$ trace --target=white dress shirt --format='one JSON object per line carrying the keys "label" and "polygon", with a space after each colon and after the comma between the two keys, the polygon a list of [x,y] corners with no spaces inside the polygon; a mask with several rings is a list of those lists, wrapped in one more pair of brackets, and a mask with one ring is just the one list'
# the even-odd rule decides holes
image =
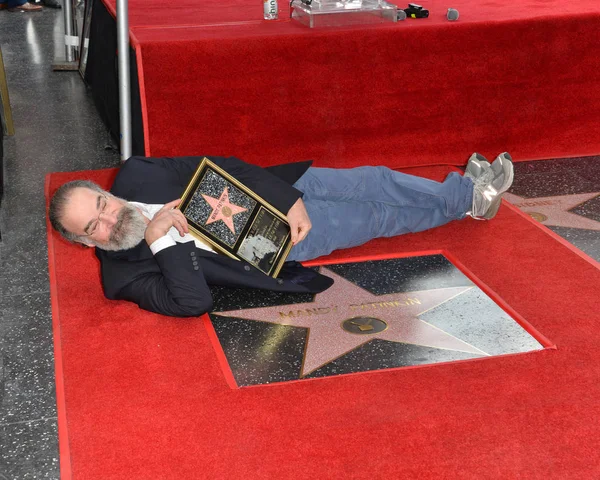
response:
{"label": "white dress shirt", "polygon": [[[155,255],[162,250],[176,245],[176,243],[186,243],[192,241],[194,241],[197,248],[199,248],[216,253],[211,246],[187,233],[183,238],[175,227],[171,227],[167,234],[153,242],[150,246],[151,252]],[[137,202],[128,202],[132,205],[140,209],[144,216],[150,220],[152,220],[154,216],[164,205],[156,204],[145,204]]]}

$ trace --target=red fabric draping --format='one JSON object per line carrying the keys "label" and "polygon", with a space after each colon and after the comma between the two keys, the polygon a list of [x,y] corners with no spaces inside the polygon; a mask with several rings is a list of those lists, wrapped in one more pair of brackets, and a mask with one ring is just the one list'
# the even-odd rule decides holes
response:
{"label": "red fabric draping", "polygon": [[445,20],[446,5],[437,0],[424,5],[431,10],[430,18],[366,27],[310,29],[288,19],[286,2],[280,2],[282,11],[279,22],[261,21],[261,2],[134,2],[130,3],[132,39],[136,48],[148,155],[232,154],[262,165],[313,157],[322,166],[352,166],[364,164],[383,164],[394,167],[441,164],[464,164],[474,150],[491,157],[508,150],[518,160],[600,154],[600,59],[599,55],[600,4],[594,0],[568,3],[554,0],[513,3],[460,0],[451,5],[462,13],[458,23]]}

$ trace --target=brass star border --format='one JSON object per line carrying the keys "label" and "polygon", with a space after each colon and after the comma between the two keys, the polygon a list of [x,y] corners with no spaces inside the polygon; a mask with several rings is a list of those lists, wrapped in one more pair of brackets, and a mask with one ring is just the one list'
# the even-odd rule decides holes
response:
{"label": "brass star border", "polygon": [[[323,268],[323,274],[334,279],[334,285],[324,292],[316,295],[312,302],[280,306],[226,311],[214,313],[219,316],[228,316],[248,320],[260,321],[282,325],[307,328],[308,332],[301,369],[300,378],[305,377],[316,370],[356,349],[375,338],[385,340],[416,345],[457,351],[484,356],[489,354],[416,317],[460,295],[474,287],[454,287],[379,295],[373,294],[338,275],[329,269]],[[357,318],[371,317],[386,322],[389,328],[371,335],[367,334],[361,336],[345,331],[341,326],[346,320]]]}
{"label": "brass star border", "polygon": [[[516,324],[541,347],[532,349],[555,348],[552,344],[516,313],[490,292],[485,286],[454,259],[450,262],[446,253],[443,258],[475,284],[392,293],[378,295],[370,292],[324,266],[320,267],[322,273],[334,279],[334,285],[324,292],[316,295],[308,302],[213,312],[211,315],[285,326],[301,327],[307,329],[303,347],[300,373],[296,380],[301,380],[329,364],[351,353],[374,339],[441,350],[453,351],[470,355],[469,359],[478,359],[512,353],[497,353],[491,354],[420,318],[424,314],[433,310],[477,287],[483,296],[503,310],[507,320]],[[212,322],[207,315],[205,322],[231,388],[239,388],[231,365]],[[286,337],[274,335],[263,348],[272,351]],[[341,375],[393,368],[406,368],[405,364],[388,367],[361,369],[352,372],[345,372]],[[417,366],[460,360],[433,360],[428,363],[416,363]],[[252,383],[243,386],[269,385],[271,381]],[[291,381],[287,379],[272,381],[276,383]],[[426,258],[428,254],[413,257]],[[340,375],[336,373],[325,377]]]}

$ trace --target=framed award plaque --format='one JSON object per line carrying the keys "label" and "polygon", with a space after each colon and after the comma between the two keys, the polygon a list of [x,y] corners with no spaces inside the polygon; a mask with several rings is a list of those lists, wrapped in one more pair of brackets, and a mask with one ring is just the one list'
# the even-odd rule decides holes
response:
{"label": "framed award plaque", "polygon": [[292,246],[289,224],[284,214],[280,212],[254,192],[209,160],[204,157],[183,195],[179,208],[187,219],[191,234],[208,243],[218,251],[238,260],[242,259],[269,276],[276,277],[287,257]]}

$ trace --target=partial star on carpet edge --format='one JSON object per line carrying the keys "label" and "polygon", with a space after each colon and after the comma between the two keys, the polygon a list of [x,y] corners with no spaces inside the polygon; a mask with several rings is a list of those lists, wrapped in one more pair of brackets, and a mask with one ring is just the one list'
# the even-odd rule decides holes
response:
{"label": "partial star on carpet edge", "polygon": [[[470,290],[474,286],[453,287],[379,295],[373,294],[327,269],[323,268],[325,274],[334,279],[334,284],[326,291],[316,295],[312,302],[280,306],[255,308],[218,312],[213,312],[214,315],[227,316],[256,321],[307,328],[308,330],[301,370],[301,378],[348,353],[373,339],[381,339],[394,342],[455,351],[481,356],[489,356],[489,354],[416,317]],[[387,323],[388,328],[384,331],[367,335],[360,335],[344,331],[341,325],[347,320],[358,316],[376,318]],[[348,304],[348,298],[352,298],[353,303]]]}
{"label": "partial star on carpet edge", "polygon": [[[600,222],[593,220],[572,212],[570,210],[600,195],[600,192],[542,197],[528,198],[522,197],[509,193],[504,193],[504,199],[539,221],[546,226],[552,226],[585,229],[587,230],[600,231]],[[545,219],[536,218],[536,214],[544,216]]]}
{"label": "partial star on carpet edge", "polygon": [[[233,223],[233,216],[247,210],[248,209],[232,204],[229,200],[229,195],[228,188],[226,186],[218,199],[204,194],[201,195],[205,200],[213,209],[206,222],[206,225],[210,224],[219,220],[223,221],[227,226],[231,232],[235,234],[235,227]],[[232,211],[231,215],[224,215],[222,210],[226,207]]]}

